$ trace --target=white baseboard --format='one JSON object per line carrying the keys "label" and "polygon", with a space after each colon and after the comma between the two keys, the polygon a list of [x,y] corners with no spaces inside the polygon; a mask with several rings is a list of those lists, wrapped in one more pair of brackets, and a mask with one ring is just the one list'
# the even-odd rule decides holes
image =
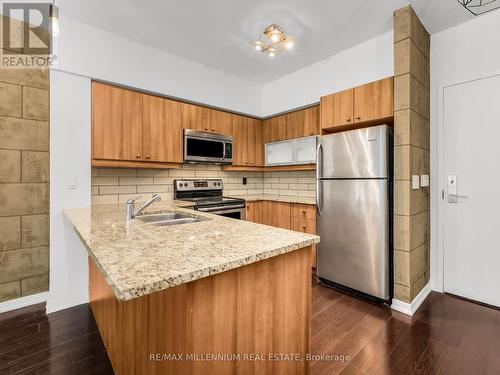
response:
{"label": "white baseboard", "polygon": [[432,290],[429,282],[419,293],[413,300],[411,303],[406,303],[393,298],[391,308],[397,311],[405,314],[411,316],[413,316],[420,306],[425,300]]}
{"label": "white baseboard", "polygon": [[14,310],[32,305],[42,303],[47,301],[49,293],[47,292],[40,293],[31,295],[0,303],[0,313]]}
{"label": "white baseboard", "polygon": [[88,298],[88,293],[75,296],[66,299],[54,300],[48,297],[46,308],[47,314],[62,310],[83,304],[90,302]]}

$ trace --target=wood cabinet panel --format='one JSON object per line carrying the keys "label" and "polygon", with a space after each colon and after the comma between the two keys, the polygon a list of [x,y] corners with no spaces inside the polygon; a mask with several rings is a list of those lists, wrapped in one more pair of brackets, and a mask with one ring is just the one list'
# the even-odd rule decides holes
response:
{"label": "wood cabinet panel", "polygon": [[142,95],[133,91],[97,82],[92,82],[92,157],[96,159],[125,160],[136,160],[142,158]]}
{"label": "wood cabinet panel", "polygon": [[269,127],[269,138],[268,142],[274,142],[278,141],[285,140],[287,136],[286,121],[286,115],[282,115],[266,120]]}
{"label": "wood cabinet panel", "polygon": [[256,223],[262,223],[262,210],[263,204],[262,206],[263,201],[256,201],[254,202],[247,202],[246,205],[246,214],[245,219],[246,221],[250,221]]}
{"label": "wood cabinet panel", "polygon": [[211,110],[211,132],[228,135],[232,135],[232,117],[233,115],[227,112],[216,110]]}
{"label": "wood cabinet panel", "polygon": [[264,151],[262,121],[260,120],[238,115],[232,115],[232,129],[234,141],[233,144],[233,165],[251,167],[260,166],[264,164]]}
{"label": "wood cabinet panel", "polygon": [[212,118],[211,109],[197,105],[186,103],[182,103],[182,125],[183,129],[188,129],[202,131],[210,131],[212,128]]}
{"label": "wood cabinet panel", "polygon": [[354,99],[353,95],[354,93],[353,89],[349,89],[323,97],[322,96],[320,101],[321,121],[321,128],[323,129],[338,126],[348,125],[354,123]]}
{"label": "wood cabinet panel", "polygon": [[254,149],[255,157],[255,166],[265,166],[265,150],[264,141],[263,120],[253,120],[253,125],[255,133]]}
{"label": "wood cabinet panel", "polygon": [[244,122],[245,124],[247,137],[246,140],[247,145],[246,150],[246,154],[244,158],[245,165],[252,166],[256,166],[256,130],[257,132],[256,120],[249,118],[244,118]]}
{"label": "wood cabinet panel", "polygon": [[171,162],[182,163],[183,157],[182,110],[182,104],[179,102],[149,95],[143,95],[143,158],[149,161],[162,162]]}
{"label": "wood cabinet panel", "polygon": [[310,220],[316,220],[316,208],[314,205],[302,204],[293,204],[292,207],[292,216],[300,218],[304,218]]}
{"label": "wood cabinet panel", "polygon": [[233,165],[238,165],[243,166],[247,165],[248,144],[247,137],[247,124],[243,116],[236,115],[232,115],[232,133],[234,139],[233,144]]}
{"label": "wood cabinet panel", "polygon": [[[316,222],[316,207],[312,205],[301,204],[271,201],[257,201],[253,202],[247,202],[246,207],[246,220],[258,223],[292,230],[305,233],[313,234],[317,234]],[[316,245],[311,246],[311,267],[316,268]]]}
{"label": "wood cabinet panel", "polygon": [[[276,360],[252,361],[244,360],[243,355],[256,352],[266,358],[275,353],[296,353],[303,359],[310,351],[310,315],[311,283],[309,261],[310,247],[298,250],[170,288],[120,303],[115,297],[112,290],[93,260],[89,259],[89,295],[90,305],[115,373],[122,375],[149,374],[308,374],[309,364],[305,361]],[[240,360],[228,361],[198,361],[187,357],[206,353],[240,354]],[[178,356],[178,360],[150,361],[150,353],[170,353]]]}
{"label": "wood cabinet panel", "polygon": [[304,123],[302,127],[302,136],[311,136],[320,134],[320,106],[318,105],[304,110]]}
{"label": "wood cabinet panel", "polygon": [[262,201],[262,214],[261,223],[267,225],[273,226],[286,229],[291,229],[291,204],[284,202]]}
{"label": "wood cabinet panel", "polygon": [[[312,219],[309,219],[304,216],[300,217],[296,216],[292,216],[291,221],[291,229],[295,231],[312,234],[316,234],[317,232],[316,222],[316,218]],[[311,248],[311,267],[316,268],[316,256],[317,248],[315,244]],[[291,206],[300,206],[295,204]],[[312,205],[311,207],[315,209]]]}
{"label": "wood cabinet panel", "polygon": [[263,127],[263,135],[264,143],[268,143],[315,135],[319,134],[319,105],[304,109],[264,120]]}
{"label": "wood cabinet panel", "polygon": [[393,117],[393,77],[388,78],[354,88],[354,122],[364,122]]}

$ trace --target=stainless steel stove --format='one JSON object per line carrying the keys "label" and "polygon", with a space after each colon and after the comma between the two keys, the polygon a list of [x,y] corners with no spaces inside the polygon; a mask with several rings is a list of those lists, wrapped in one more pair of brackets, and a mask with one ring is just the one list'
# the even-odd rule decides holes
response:
{"label": "stainless steel stove", "polygon": [[180,200],[190,201],[195,203],[195,210],[216,214],[237,219],[245,219],[245,200],[240,198],[223,197],[223,184],[222,179],[180,179],[174,181],[174,198]]}

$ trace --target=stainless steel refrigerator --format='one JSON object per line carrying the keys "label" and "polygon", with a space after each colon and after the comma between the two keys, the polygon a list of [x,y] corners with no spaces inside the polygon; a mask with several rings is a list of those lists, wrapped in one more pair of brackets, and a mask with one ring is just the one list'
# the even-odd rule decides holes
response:
{"label": "stainless steel refrigerator", "polygon": [[317,153],[317,205],[318,233],[322,239],[318,247],[317,266],[317,275],[320,279],[387,301],[391,296],[391,272],[392,230],[392,128],[386,125],[322,136],[318,138]]}

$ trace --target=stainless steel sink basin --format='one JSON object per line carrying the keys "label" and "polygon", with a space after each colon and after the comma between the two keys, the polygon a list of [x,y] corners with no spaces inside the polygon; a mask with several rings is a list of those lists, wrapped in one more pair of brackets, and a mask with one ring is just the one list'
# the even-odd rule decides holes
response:
{"label": "stainless steel sink basin", "polygon": [[179,213],[173,212],[175,213],[166,213],[145,215],[139,216],[135,218],[147,223],[158,226],[167,226],[194,223],[202,221],[202,219],[196,218],[185,214]]}

